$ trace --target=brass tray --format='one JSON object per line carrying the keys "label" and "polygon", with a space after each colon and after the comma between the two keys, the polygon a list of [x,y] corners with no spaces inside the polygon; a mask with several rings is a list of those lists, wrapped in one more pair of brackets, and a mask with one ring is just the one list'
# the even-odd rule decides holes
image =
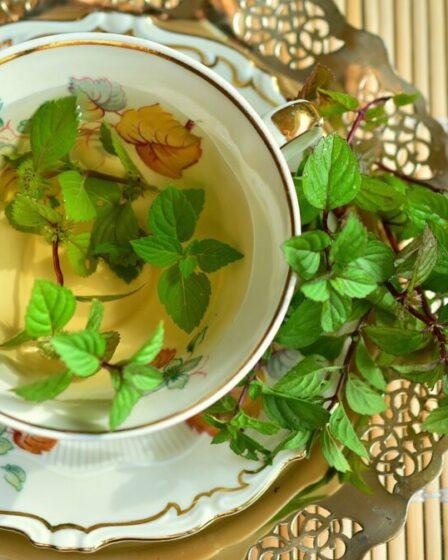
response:
{"label": "brass tray", "polygon": [[[319,62],[331,68],[341,86],[349,92],[365,100],[394,91],[414,92],[415,88],[397,76],[390,65],[384,44],[378,37],[350,26],[331,0],[80,0],[76,3],[60,2],[49,0],[0,0],[0,24],[30,18],[74,20],[98,8],[149,15],[157,25],[165,29],[220,41],[240,51],[256,65],[274,76],[280,92],[286,96],[295,96],[301,84],[314,65]],[[371,465],[365,476],[367,484],[374,490],[372,494],[363,493],[345,484],[333,495],[296,511],[277,523],[266,521],[265,534],[243,554],[247,560],[288,560],[298,558],[305,560],[361,560],[371,548],[392,538],[404,523],[410,498],[438,475],[442,467],[443,454],[448,448],[448,439],[421,432],[420,425],[438,397],[420,385],[406,382],[390,384],[388,399],[390,408],[382,415],[373,419],[362,437],[369,442]],[[406,174],[428,180],[436,190],[446,190],[448,183],[448,137],[441,125],[428,114],[422,98],[414,109],[402,108],[392,115],[387,126],[382,132],[382,151],[378,156],[385,165],[393,169],[400,167]]]}

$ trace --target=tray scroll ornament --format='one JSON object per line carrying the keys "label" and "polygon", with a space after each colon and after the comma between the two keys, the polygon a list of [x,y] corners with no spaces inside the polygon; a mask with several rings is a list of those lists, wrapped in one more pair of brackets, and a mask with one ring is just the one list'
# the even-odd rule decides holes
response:
{"label": "tray scroll ornament", "polygon": [[[225,42],[251,59],[255,65],[274,75],[280,91],[286,96],[295,97],[305,78],[317,62],[330,68],[342,89],[366,101],[391,92],[403,91],[411,93],[417,90],[398,76],[390,65],[385,47],[380,38],[349,25],[332,0],[78,0],[78,4],[118,10],[124,12],[150,13],[157,26]],[[367,494],[345,484],[333,495],[293,513],[274,526],[247,552],[246,560],[283,560],[297,558],[308,560],[361,560],[371,548],[392,538],[404,523],[408,504],[413,494],[435,478],[441,469],[443,453],[448,449],[448,438],[438,439],[423,432],[420,426],[438,397],[419,384],[391,382],[388,395],[389,409],[381,416],[374,418],[364,432],[364,439],[369,442],[371,462],[363,477],[374,492]],[[420,99],[413,107],[397,109],[386,106],[386,110],[395,110],[377,138],[362,137],[358,138],[378,151],[374,155],[386,168],[399,169],[408,175],[427,180],[437,191],[448,188],[448,136],[439,123],[429,115],[424,100]],[[0,0],[0,23],[33,16],[50,5],[48,0]]]}

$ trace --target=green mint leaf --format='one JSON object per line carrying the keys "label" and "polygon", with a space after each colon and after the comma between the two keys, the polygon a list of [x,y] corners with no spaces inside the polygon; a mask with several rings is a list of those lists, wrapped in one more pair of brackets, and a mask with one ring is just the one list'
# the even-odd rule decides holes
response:
{"label": "green mint leaf", "polygon": [[112,140],[111,128],[107,124],[103,122],[100,127],[100,140],[106,152],[111,155],[116,155]]}
{"label": "green mint leaf", "polygon": [[231,450],[249,460],[258,461],[260,455],[263,457],[268,457],[270,453],[264,446],[238,429],[228,424],[227,430],[231,436],[230,445]]}
{"label": "green mint leaf", "polygon": [[76,301],[71,291],[61,286],[43,279],[35,280],[30,300],[25,315],[25,327],[27,334],[33,337],[48,336],[54,334],[65,326],[75,313]]}
{"label": "green mint leaf", "polygon": [[300,211],[301,221],[302,225],[306,225],[311,223],[319,214],[319,210],[310,204],[304,194],[303,189],[303,180],[302,176],[296,175],[293,178],[298,199],[300,202]]}
{"label": "green mint leaf", "polygon": [[22,331],[8,339],[0,344],[0,349],[5,350],[11,349],[33,340],[33,337],[29,335],[26,331]]}
{"label": "green mint leaf", "polygon": [[110,361],[113,356],[118,345],[120,341],[120,334],[116,331],[108,331],[100,333],[105,341],[106,346],[103,358],[104,361]]}
{"label": "green mint leaf", "polygon": [[323,277],[305,283],[300,286],[301,291],[302,291],[306,298],[318,302],[323,302],[328,300],[330,296],[330,288],[328,278]]}
{"label": "green mint leaf", "polygon": [[54,336],[51,341],[55,349],[70,370],[76,375],[80,377],[86,377],[92,375],[99,369],[101,364],[100,359],[104,356],[106,345],[104,338],[98,332],[88,330],[67,334],[65,333]]}
{"label": "green mint leaf", "polygon": [[106,151],[118,157],[128,177],[133,181],[141,181],[141,176],[137,167],[131,159],[122,142],[119,136],[111,126],[103,122],[100,131],[100,139]]}
{"label": "green mint leaf", "polygon": [[194,240],[188,248],[188,253],[196,257],[200,268],[206,273],[214,272],[227,265],[243,258],[243,255],[238,251],[225,243],[212,239]]}
{"label": "green mint leaf", "polygon": [[312,278],[319,269],[320,261],[320,252],[330,245],[331,239],[324,231],[312,231],[305,232],[300,236],[294,237],[290,239],[283,244],[283,250],[286,260],[291,268],[305,280]]}
{"label": "green mint leaf", "polygon": [[181,244],[174,238],[161,235],[155,236],[148,236],[131,241],[131,245],[138,256],[147,263],[155,266],[164,267],[169,267],[177,263],[182,255],[183,252]]}
{"label": "green mint leaf", "polygon": [[426,224],[433,221],[443,227],[445,226],[448,219],[448,197],[431,191],[425,187],[413,184],[407,187],[405,201],[403,209],[410,222],[410,226],[403,232],[403,237],[415,237],[418,233],[422,232]]}
{"label": "green mint leaf", "polygon": [[46,205],[36,201],[26,196],[27,195],[18,194],[12,203],[9,213],[11,225],[15,226],[15,224],[24,228],[39,229],[47,225],[58,224],[61,220],[61,216],[57,211]]}
{"label": "green mint leaf", "polygon": [[286,397],[277,395],[265,394],[263,398],[264,409],[269,419],[275,423],[286,429],[293,430],[302,430],[300,429],[312,430],[319,428],[325,425],[329,418],[329,413],[319,404],[300,399]]}
{"label": "green mint leaf", "polygon": [[88,276],[94,272],[97,263],[95,259],[90,256],[90,248],[91,236],[90,232],[83,232],[73,235],[71,233],[67,241],[67,250],[66,255],[71,268],[75,274],[84,277]]}
{"label": "green mint leaf", "polygon": [[318,354],[333,362],[341,354],[345,338],[344,336],[336,337],[338,336],[320,336],[315,342],[310,345],[300,349],[301,353],[306,356],[314,354]]}
{"label": "green mint leaf", "polygon": [[180,328],[189,333],[199,325],[206,312],[209,303],[211,291],[210,282],[205,273],[193,273],[187,278],[183,277],[178,266],[173,266],[162,274],[159,280],[158,287],[159,299],[172,319]]}
{"label": "green mint leaf", "polygon": [[418,92],[414,92],[416,93],[402,93],[396,94],[393,98],[394,104],[398,107],[405,106],[403,105],[414,104],[420,97],[420,93]]}
{"label": "green mint leaf", "polygon": [[134,354],[130,360],[130,362],[145,365],[149,365],[157,356],[162,349],[163,345],[164,331],[164,327],[162,321],[153,334],[143,346]]}
{"label": "green mint leaf", "polygon": [[410,330],[399,327],[375,326],[366,326],[363,330],[370,340],[386,353],[394,355],[405,355],[421,349],[427,346],[431,340],[430,334],[420,331]]}
{"label": "green mint leaf", "polygon": [[104,315],[104,311],[105,311],[103,303],[98,300],[99,299],[94,299],[92,302],[86,326],[86,330],[90,330],[99,331]]}
{"label": "green mint leaf", "polygon": [[277,335],[277,342],[287,347],[300,349],[310,345],[318,339],[322,332],[320,320],[321,308],[321,304],[316,302],[305,300],[295,309],[291,315],[281,327]]}
{"label": "green mint leaf", "polygon": [[330,260],[340,266],[344,265],[363,255],[367,245],[367,230],[359,220],[356,215],[351,213],[345,225],[342,230],[337,236],[330,249]]}
{"label": "green mint leaf", "polygon": [[328,464],[335,469],[340,472],[347,472],[351,470],[351,468],[347,460],[340,449],[337,444],[327,429],[322,434],[320,439],[322,452]]}
{"label": "green mint leaf", "polygon": [[355,431],[343,407],[342,403],[339,403],[337,408],[332,412],[328,428],[331,435],[349,449],[361,457],[366,459],[370,458],[365,447]]}
{"label": "green mint leaf", "polygon": [[402,377],[415,383],[426,384],[428,387],[433,388],[437,382],[442,379],[444,372],[444,366],[436,362],[428,362],[430,363],[418,364],[391,364],[391,369],[399,373],[401,378]]}
{"label": "green mint leaf", "polygon": [[355,198],[360,188],[361,179],[358,162],[348,143],[336,134],[331,134],[321,140],[306,162],[303,177],[303,190],[308,201],[316,208],[330,210],[346,204]]}
{"label": "green mint leaf", "polygon": [[391,248],[379,240],[371,239],[368,242],[363,255],[354,260],[347,266],[347,270],[358,269],[371,278],[372,282],[383,282],[389,279],[394,273],[394,254]]}
{"label": "green mint leaf", "polygon": [[139,391],[143,393],[155,390],[157,388],[164,383],[164,376],[159,370],[154,367],[140,363],[131,363],[126,365],[123,372],[125,381],[131,384]]}
{"label": "green mint leaf", "polygon": [[348,404],[353,411],[363,415],[368,415],[370,416],[381,413],[387,410],[387,405],[381,395],[364,382],[352,374],[349,374],[348,380],[346,386],[346,396]]}
{"label": "green mint leaf", "polygon": [[198,265],[196,257],[192,255],[191,255],[184,257],[179,263],[179,268],[181,273],[183,277],[187,278],[192,274],[193,274],[196,269]]}
{"label": "green mint leaf", "polygon": [[282,442],[276,449],[277,452],[284,449],[291,450],[300,450],[304,449],[309,441],[311,436],[311,432],[306,430],[296,430]]}
{"label": "green mint leaf", "polygon": [[49,101],[40,106],[32,118],[30,135],[31,147],[36,171],[40,172],[44,172],[54,168],[59,161],[70,152],[75,143],[78,126],[78,118],[75,97],[65,97],[60,99]]}
{"label": "green mint leaf", "polygon": [[364,210],[371,212],[389,212],[396,209],[402,205],[405,199],[406,193],[406,186],[402,183],[391,184],[384,182],[378,178],[365,175],[362,174],[361,187],[354,201],[356,205]]}
{"label": "green mint leaf", "polygon": [[109,415],[109,421],[110,429],[114,430],[122,424],[126,420],[143,394],[137,389],[129,381],[125,380],[121,384],[114,398]]}
{"label": "green mint leaf", "polygon": [[448,435],[448,402],[440,403],[438,408],[430,412],[430,413],[423,423],[422,428],[428,431],[443,435]]}
{"label": "green mint leaf", "polygon": [[183,189],[182,192],[187,198],[193,208],[196,215],[196,219],[198,220],[201,213],[204,207],[205,203],[205,193],[203,189]]}
{"label": "green mint leaf", "polygon": [[347,322],[352,309],[352,301],[347,297],[339,293],[331,288],[329,291],[329,298],[322,304],[321,321],[321,325],[324,332],[335,332]]}
{"label": "green mint leaf", "polygon": [[40,402],[53,399],[67,389],[72,380],[73,375],[70,371],[65,371],[57,374],[53,374],[47,378],[36,382],[18,387],[13,390],[20,397],[27,401]]}
{"label": "green mint leaf", "polygon": [[350,266],[339,272],[337,277],[330,280],[331,285],[340,295],[352,298],[363,298],[365,297],[376,289],[377,285],[370,274],[361,269],[354,266]]}
{"label": "green mint leaf", "polygon": [[119,205],[121,198],[121,189],[119,185],[113,182],[91,177],[87,177],[85,182],[84,187],[94,207],[98,217],[103,217],[111,212]]}
{"label": "green mint leaf", "polygon": [[276,433],[280,430],[280,426],[275,423],[262,420],[250,416],[246,414],[242,411],[239,411],[237,415],[233,417],[231,421],[231,425],[239,429],[251,429],[261,434],[266,435],[272,435]]}
{"label": "green mint leaf", "polygon": [[357,367],[362,377],[378,390],[383,391],[386,389],[387,384],[383,374],[381,368],[377,366],[371,357],[363,341],[361,339],[357,345],[355,357]]}
{"label": "green mint leaf", "polygon": [[81,296],[81,295],[76,296],[76,300],[80,302],[90,302],[96,299],[102,302],[108,302],[117,301],[124,298],[128,297],[136,293],[142,289],[143,285],[129,291],[120,294],[100,295],[85,295]]}
{"label": "green mint leaf", "polygon": [[318,91],[326,96],[335,101],[345,109],[348,110],[354,110],[358,108],[359,103],[357,99],[350,95],[346,93],[335,91],[319,88]]}
{"label": "green mint leaf", "polygon": [[58,175],[58,180],[61,187],[61,191],[64,202],[66,215],[68,219],[77,222],[88,221],[94,219],[97,215],[95,207],[85,188],[85,177],[76,171],[66,171]]}
{"label": "green mint leaf", "polygon": [[421,240],[416,257],[411,278],[408,287],[408,291],[411,292],[416,287],[421,285],[429,276],[437,263],[439,251],[438,250],[438,241],[428,225],[426,225],[421,236]]}
{"label": "green mint leaf", "polygon": [[149,211],[148,218],[148,225],[151,231],[156,235],[162,235],[174,238],[181,242],[188,241],[192,236],[196,227],[197,215],[188,197],[183,191],[173,187],[169,187],[159,194],[155,199]]}

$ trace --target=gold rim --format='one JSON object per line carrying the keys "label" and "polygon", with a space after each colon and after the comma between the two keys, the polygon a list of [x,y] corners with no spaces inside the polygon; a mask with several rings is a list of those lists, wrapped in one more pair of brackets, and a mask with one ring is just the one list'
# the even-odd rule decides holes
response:
{"label": "gold rim", "polygon": [[[288,207],[291,235],[298,233],[300,225],[296,222],[289,184],[291,180],[287,175],[269,139],[249,110],[235,97],[229,93],[227,89],[205,73],[185,62],[173,56],[145,46],[115,40],[99,39],[79,39],[75,40],[56,41],[21,51],[2,58],[0,62],[1,66],[11,61],[36,52],[83,45],[92,46],[108,46],[118,48],[123,48],[141,52],[164,59],[176,64],[200,77],[219,91],[239,109],[250,123],[267,148],[273,159],[282,181]],[[114,432],[106,431],[85,431],[47,427],[17,418],[0,410],[0,415],[25,427],[40,429],[53,435],[60,434],[69,434],[91,436],[108,435],[142,431],[146,428],[166,425],[175,418],[186,415],[192,410],[198,408],[194,413],[199,413],[207,406],[207,402],[216,394],[228,386],[232,385],[232,381],[240,375],[242,369],[252,360],[268,337],[272,334],[273,327],[286,300],[286,295],[291,285],[293,278],[292,270],[288,269],[286,280],[280,296],[279,302],[271,320],[265,332],[255,347],[244,361],[230,377],[196,403],[165,417],[133,427],[119,429]]]}

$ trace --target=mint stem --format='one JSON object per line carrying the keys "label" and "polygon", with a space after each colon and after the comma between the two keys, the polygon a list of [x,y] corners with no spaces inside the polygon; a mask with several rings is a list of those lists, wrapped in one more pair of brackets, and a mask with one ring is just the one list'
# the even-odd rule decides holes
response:
{"label": "mint stem", "polygon": [[[353,336],[348,349],[344,360],[343,369],[342,373],[341,373],[333,396],[329,398],[329,405],[328,409],[330,412],[339,401],[340,394],[347,378],[352,357],[358,341],[358,336]],[[361,321],[356,331],[355,335],[357,334],[361,325]]]}
{"label": "mint stem", "polygon": [[60,263],[59,254],[59,240],[58,238],[52,242],[52,252],[54,272],[55,272],[57,282],[60,286],[64,286],[64,279]]}
{"label": "mint stem", "polygon": [[373,107],[377,105],[385,103],[393,97],[391,96],[384,96],[373,100],[357,110],[357,116],[348,134],[347,139],[348,144],[351,144],[353,141],[356,133],[358,129],[365,117],[368,110]]}
{"label": "mint stem", "polygon": [[439,192],[439,190],[428,182],[423,180],[406,175],[394,169],[389,167],[380,161],[375,161],[375,165],[384,172],[389,173],[402,180],[408,183],[418,184],[435,192]]}

